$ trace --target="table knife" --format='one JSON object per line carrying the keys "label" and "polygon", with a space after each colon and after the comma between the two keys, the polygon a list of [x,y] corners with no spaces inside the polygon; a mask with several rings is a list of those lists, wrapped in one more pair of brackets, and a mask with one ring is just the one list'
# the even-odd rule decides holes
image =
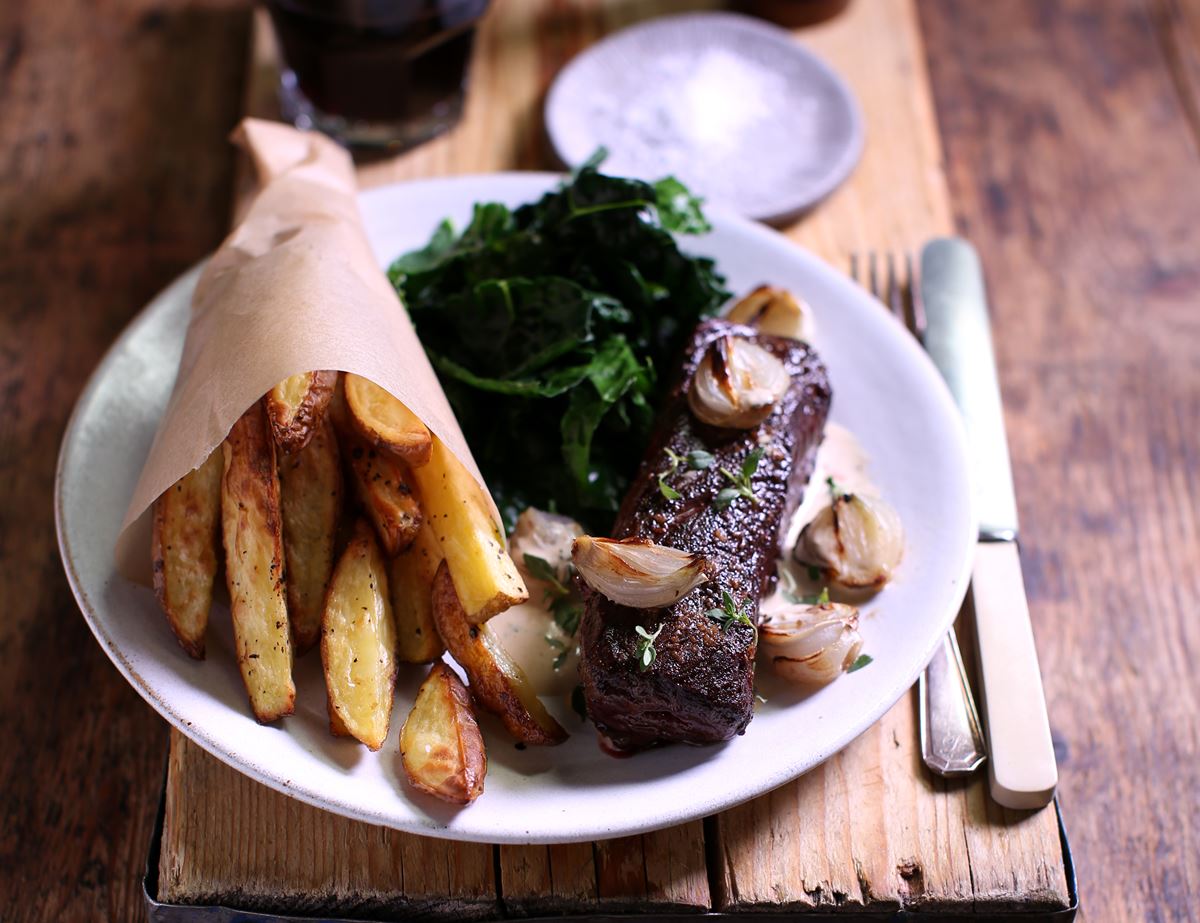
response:
{"label": "table knife", "polygon": [[940,238],[927,243],[920,255],[920,281],[925,319],[925,348],[945,379],[964,417],[981,528],[970,590],[975,616],[983,718],[987,737],[990,792],[995,802],[1012,809],[1039,809],[1052,799],[1057,783],[1057,771],[1040,671],[1017,548],[1018,520],[982,271],[976,251],[967,241],[957,238]]}

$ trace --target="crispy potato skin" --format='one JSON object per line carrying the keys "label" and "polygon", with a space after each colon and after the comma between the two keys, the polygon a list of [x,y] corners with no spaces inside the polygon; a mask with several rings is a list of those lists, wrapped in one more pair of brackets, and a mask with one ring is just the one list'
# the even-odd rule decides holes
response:
{"label": "crispy potato skin", "polygon": [[385,553],[390,557],[397,555],[412,543],[425,517],[411,486],[411,472],[402,461],[371,445],[354,431],[340,432],[342,451],[364,509],[374,526]]}
{"label": "crispy potato skin", "polygon": [[432,604],[433,581],[443,557],[440,545],[429,524],[424,523],[411,547],[389,561],[389,587],[393,612],[396,620],[398,660],[408,663],[431,663],[439,658],[445,649],[433,619]]}
{"label": "crispy potato skin", "polygon": [[471,625],[458,598],[446,562],[439,565],[433,588],[433,613],[438,630],[447,649],[468,675],[474,700],[483,708],[499,716],[507,729],[519,741],[533,745],[554,745],[564,741],[568,734],[545,709],[520,667],[509,656],[487,625]]}
{"label": "crispy potato skin", "polygon": [[413,470],[427,518],[439,540],[455,587],[469,621],[478,624],[529,598],[528,590],[515,564],[507,552],[502,530],[493,517],[490,503],[473,477],[441,441],[435,438],[429,464]]}
{"label": "crispy potato skin", "polygon": [[353,424],[368,443],[389,452],[414,468],[428,463],[431,453],[431,434],[419,418],[387,391],[369,380],[348,372],[343,379],[346,402]]}
{"label": "crispy potato skin", "polygon": [[338,718],[347,732],[373,750],[381,748],[388,733],[396,676],[395,629],[388,593],[386,563],[371,528],[362,522],[340,558],[329,583],[322,620],[321,653],[331,713],[331,730],[338,734]]}
{"label": "crispy potato skin", "polygon": [[287,601],[296,655],[305,653],[319,640],[326,587],[334,564],[334,547],[343,501],[343,480],[337,442],[329,423],[324,420],[318,422],[307,445],[296,452],[279,454],[278,461],[281,486],[283,531],[286,565]]}
{"label": "crispy potato skin", "polygon": [[336,710],[331,699],[327,698],[327,709],[329,717],[329,727],[331,736],[338,737],[349,738],[353,736]]}
{"label": "crispy potato skin", "polygon": [[275,442],[286,452],[297,452],[308,444],[325,415],[326,409],[334,393],[339,373],[335,371],[324,370],[306,372],[288,378],[278,384],[266,395],[265,404]]}
{"label": "crispy potato skin", "polygon": [[261,402],[257,402],[236,422],[223,446],[224,469],[221,503],[227,578],[238,661],[254,714],[261,723],[267,723],[294,712],[295,687],[292,678],[292,651],[285,593],[280,487],[276,463],[276,451]]}
{"label": "crispy potato skin", "polygon": [[407,780],[416,788],[449,803],[461,805],[469,804],[482,794],[487,768],[487,758],[483,739],[472,711],[470,694],[456,674],[445,663],[436,663],[421,686],[400,736],[400,752]]}
{"label": "crispy potato skin", "polygon": [[180,645],[191,657],[202,660],[205,656],[205,639],[220,551],[221,484],[223,469],[223,452],[218,447],[202,465],[182,478],[154,503],[152,535],[152,554],[154,586],[157,598]]}

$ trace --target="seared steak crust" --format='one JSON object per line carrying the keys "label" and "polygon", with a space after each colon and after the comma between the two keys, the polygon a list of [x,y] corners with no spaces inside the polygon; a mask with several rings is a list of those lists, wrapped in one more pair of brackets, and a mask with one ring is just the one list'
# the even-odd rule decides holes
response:
{"label": "seared steak crust", "polygon": [[[618,514],[612,538],[642,537],[667,546],[705,555],[716,565],[716,577],[668,608],[648,610],[620,606],[584,586],[586,607],[581,629],[581,672],[589,717],[617,749],[635,750],[666,742],[705,744],[725,740],[743,732],[753,715],[755,634],[747,625],[735,624],[725,628],[705,613],[720,606],[724,590],[757,625],[760,601],[772,587],[780,539],[810,477],[832,395],[824,367],[808,345],[719,320],[699,324],[685,352],[680,375],[668,397],[638,475]],[[687,393],[693,375],[709,344],[726,333],[750,339],[782,360],[791,375],[791,386],[764,423],[751,430],[718,429],[698,422],[688,410]],[[747,457],[760,445],[765,451],[751,480],[754,502],[741,496],[721,511],[714,504],[717,493],[731,484],[720,468],[738,473]],[[657,480],[672,467],[667,448],[682,456],[698,448],[712,453],[716,461],[707,469],[693,470],[685,463],[666,479],[681,499],[667,499]],[[657,658],[646,672],[639,671],[637,625],[652,633],[663,626],[655,642]]]}

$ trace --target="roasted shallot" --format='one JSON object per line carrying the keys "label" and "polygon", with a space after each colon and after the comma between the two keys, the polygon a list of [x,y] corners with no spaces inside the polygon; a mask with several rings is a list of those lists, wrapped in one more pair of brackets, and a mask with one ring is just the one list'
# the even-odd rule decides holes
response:
{"label": "roasted shallot", "polygon": [[672,605],[693,589],[709,580],[712,573],[712,566],[704,557],[639,539],[616,540],[582,536],[574,541],[572,559],[580,575],[591,588],[613,602],[634,608],[657,608]]}

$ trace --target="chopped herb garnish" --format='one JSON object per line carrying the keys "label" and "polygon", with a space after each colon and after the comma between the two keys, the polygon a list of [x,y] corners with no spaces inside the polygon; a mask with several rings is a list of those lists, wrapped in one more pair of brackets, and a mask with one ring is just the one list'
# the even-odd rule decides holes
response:
{"label": "chopped herb garnish", "polygon": [[841,497],[847,495],[847,492],[836,482],[832,476],[826,477],[826,483],[829,489],[831,496],[831,500],[835,502]]}
{"label": "chopped herb garnish", "polygon": [[583,612],[582,604],[570,598],[562,598],[551,604],[550,610],[558,627],[568,636],[573,636],[577,633]]}
{"label": "chopped herb garnish", "polygon": [[846,672],[850,674],[859,670],[873,662],[873,659],[870,655],[862,654],[856,658]]}
{"label": "chopped herb garnish", "polygon": [[744,497],[757,505],[758,501],[753,492],[751,480],[765,451],[761,446],[752,451],[742,464],[740,471],[736,474],[723,466],[719,471],[730,481],[731,486],[723,489],[716,495],[715,504],[718,510],[723,510],[740,497]]}
{"label": "chopped herb garnish", "polygon": [[[547,592],[542,604],[552,613],[556,625],[568,636],[573,636],[577,633],[582,613],[582,605],[577,599],[569,586],[559,578],[559,573],[554,566],[541,557],[527,553],[523,557],[525,568],[531,576],[547,584]],[[567,563],[566,567],[568,578],[573,571],[573,564]]]}
{"label": "chopped herb garnish", "polygon": [[798,595],[785,590],[783,594],[789,601],[795,604],[809,606],[825,605],[829,603],[830,599],[828,587],[824,587],[820,594],[802,595]]}
{"label": "chopped herb garnish", "polygon": [[666,483],[666,479],[674,475],[682,464],[686,464],[687,468],[694,470],[701,470],[709,468],[715,462],[715,457],[710,453],[702,449],[691,450],[685,457],[680,455],[668,447],[664,449],[665,454],[670,458],[671,464],[668,470],[658,476],[658,482],[660,491],[667,500],[676,500],[681,498],[679,492]]}
{"label": "chopped herb garnish", "polygon": [[[574,645],[565,643],[552,634],[548,633],[543,637],[547,645],[558,652],[552,663],[553,670],[558,670],[563,666],[569,656]],[[574,630],[564,629],[556,614],[555,622],[569,636],[574,634]],[[577,619],[573,628],[579,627]]]}
{"label": "chopped herb garnish", "polygon": [[809,579],[815,581],[820,579],[821,575],[821,568],[811,564],[807,566],[807,572]]}
{"label": "chopped herb garnish", "polygon": [[743,611],[739,609],[729,592],[722,590],[722,607],[708,610],[706,614],[720,624],[723,630],[727,629],[734,624],[743,624],[752,628],[757,635],[757,629],[748,615]]}
{"label": "chopped herb garnish", "polygon": [[722,489],[717,495],[714,502],[715,507],[719,510],[724,510],[735,500],[742,494],[738,489],[730,487]]}
{"label": "chopped herb garnish", "polygon": [[525,553],[523,557],[526,570],[535,578],[550,584],[552,591],[559,595],[567,595],[570,591],[560,579],[557,569],[546,560],[533,554]]}
{"label": "chopped herb garnish", "polygon": [[681,498],[680,493],[672,487],[666,483],[666,478],[670,477],[675,474],[684,459],[668,447],[664,449],[666,455],[670,458],[671,464],[668,470],[658,476],[658,483],[661,494],[668,500],[677,500]]}
{"label": "chopped herb garnish", "polygon": [[641,625],[635,626],[635,631],[642,639],[637,646],[635,658],[640,672],[646,672],[655,661],[657,657],[657,652],[654,645],[665,624],[664,622],[652,635]]}

